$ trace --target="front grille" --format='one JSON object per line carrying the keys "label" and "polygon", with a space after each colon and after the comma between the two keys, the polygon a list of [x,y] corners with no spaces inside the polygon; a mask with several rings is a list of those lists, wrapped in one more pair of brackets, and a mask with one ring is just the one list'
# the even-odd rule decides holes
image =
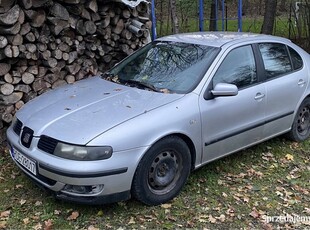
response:
{"label": "front grille", "polygon": [[53,154],[56,147],[58,143],[58,140],[55,139],[44,135],[42,136],[41,136],[39,141],[38,144],[38,148],[43,151],[48,153]]}
{"label": "front grille", "polygon": [[20,135],[23,124],[20,120],[17,119],[14,124],[13,127],[13,131],[18,135]]}

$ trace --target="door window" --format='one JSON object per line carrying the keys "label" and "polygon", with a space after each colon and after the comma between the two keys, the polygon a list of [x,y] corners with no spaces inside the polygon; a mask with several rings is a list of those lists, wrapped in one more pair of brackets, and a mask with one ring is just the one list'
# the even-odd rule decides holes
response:
{"label": "door window", "polygon": [[213,79],[213,87],[218,83],[228,83],[236,85],[240,89],[248,86],[252,84],[257,83],[258,79],[257,78],[255,61],[252,48],[249,44],[248,46],[239,47],[231,51],[226,57],[220,66],[215,75]]}

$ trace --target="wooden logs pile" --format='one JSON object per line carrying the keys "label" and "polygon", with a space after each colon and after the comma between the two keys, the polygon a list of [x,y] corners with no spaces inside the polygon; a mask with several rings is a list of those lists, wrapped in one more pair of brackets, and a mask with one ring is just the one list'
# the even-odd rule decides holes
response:
{"label": "wooden logs pile", "polygon": [[129,54],[149,42],[149,30],[151,26],[148,13],[148,4],[142,3],[133,9],[123,4],[105,0],[19,0],[15,1],[1,0],[0,7],[0,130],[4,123],[10,123],[16,110],[29,100],[46,91],[61,85],[74,82],[90,75],[98,74],[108,69]]}

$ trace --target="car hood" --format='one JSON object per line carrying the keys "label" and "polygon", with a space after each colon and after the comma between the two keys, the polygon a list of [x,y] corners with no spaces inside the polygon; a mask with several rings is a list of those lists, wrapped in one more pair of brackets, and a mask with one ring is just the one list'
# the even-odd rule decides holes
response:
{"label": "car hood", "polygon": [[167,94],[138,89],[121,85],[104,80],[99,77],[94,77],[80,81],[72,85],[67,85],[46,93],[28,102],[17,114],[17,118],[21,120],[24,126],[31,128],[34,132],[34,136],[46,135],[65,142],[84,145],[97,136],[106,131],[128,120],[166,104],[181,98],[184,95],[176,94]]}

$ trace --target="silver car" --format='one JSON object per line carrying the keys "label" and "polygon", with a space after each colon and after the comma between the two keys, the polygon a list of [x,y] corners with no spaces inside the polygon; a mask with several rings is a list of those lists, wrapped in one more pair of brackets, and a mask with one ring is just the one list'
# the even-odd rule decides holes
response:
{"label": "silver car", "polygon": [[132,197],[148,205],[156,205],[167,202],[177,196],[184,185],[191,171],[219,158],[282,134],[286,134],[292,141],[302,141],[309,137],[310,131],[310,55],[287,39],[264,35],[241,33],[212,33],[203,32],[167,36],[150,43],[121,62],[101,76],[95,76],[72,85],[64,86],[44,94],[28,103],[17,113],[14,121],[7,131],[7,137],[11,155],[16,164],[30,177],[40,185],[52,191],[57,198],[76,202],[92,204],[115,202],[128,199]]}

